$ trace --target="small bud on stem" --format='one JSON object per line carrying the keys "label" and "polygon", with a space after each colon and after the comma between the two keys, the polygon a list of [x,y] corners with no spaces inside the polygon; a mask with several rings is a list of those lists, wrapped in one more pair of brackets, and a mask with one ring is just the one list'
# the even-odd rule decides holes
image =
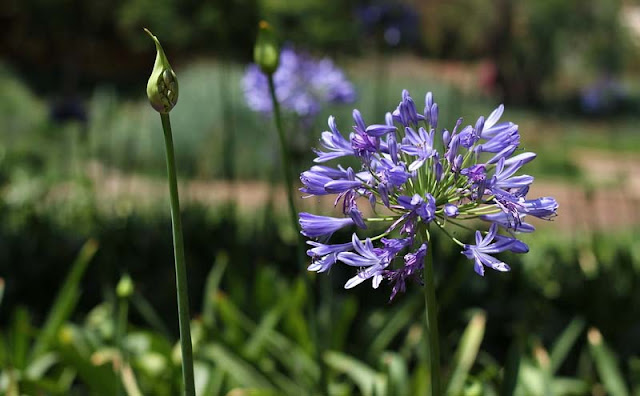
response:
{"label": "small bud on stem", "polygon": [[157,53],[153,69],[147,85],[147,95],[153,108],[160,113],[169,113],[177,103],[179,91],[177,77],[170,65],[159,41],[149,30],[145,28],[145,32],[154,40],[156,47]]}
{"label": "small bud on stem", "polygon": [[130,297],[133,293],[134,289],[133,281],[129,275],[125,274],[121,278],[117,285],[116,289],[116,293],[119,298],[126,298]]}
{"label": "small bud on stem", "polygon": [[254,61],[266,75],[272,75],[278,67],[279,63],[279,57],[280,49],[276,39],[274,31],[266,21],[260,21],[257,39],[254,49]]}

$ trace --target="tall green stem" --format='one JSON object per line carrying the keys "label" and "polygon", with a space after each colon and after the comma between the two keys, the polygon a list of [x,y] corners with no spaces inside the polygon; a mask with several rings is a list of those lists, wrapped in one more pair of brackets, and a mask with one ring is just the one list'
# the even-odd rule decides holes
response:
{"label": "tall green stem", "polygon": [[182,370],[184,385],[184,395],[189,396],[195,396],[194,373],[190,326],[189,303],[187,285],[187,277],[185,261],[181,220],[173,143],[169,114],[167,113],[160,113],[164,133],[169,186],[175,263],[177,296],[181,348],[182,356]]}
{"label": "tall green stem", "polygon": [[426,307],[426,330],[428,335],[429,343],[430,370],[431,386],[431,396],[440,396],[440,369],[439,346],[439,340],[437,318],[437,306],[435,294],[435,286],[433,268],[433,247],[430,242],[425,258],[424,267],[424,292]]}
{"label": "tall green stem", "polygon": [[[325,341],[318,343],[317,324],[315,312],[315,300],[310,279],[306,270],[304,244],[298,232],[300,230],[297,220],[297,214],[294,201],[294,188],[291,173],[289,157],[289,152],[282,122],[279,103],[276,96],[274,83],[272,74],[268,74],[269,89],[273,107],[273,111],[276,127],[279,137],[281,158],[287,191],[287,197],[291,221],[294,230],[296,230],[296,237],[297,255],[300,267],[303,272],[303,277],[306,288],[309,292],[308,297],[308,321],[312,336],[313,343],[317,348],[316,352],[321,357],[325,347]],[[327,376],[323,366],[321,366],[321,377],[320,381],[326,389],[327,385]],[[328,330],[325,334],[329,334]]]}
{"label": "tall green stem", "polygon": [[[268,74],[269,89],[273,107],[273,112],[277,130],[279,137],[281,158],[287,191],[287,197],[291,220],[294,230],[299,230],[293,194],[293,181],[292,181],[289,157],[289,150],[286,142],[286,138],[282,122],[279,103],[276,97],[275,88],[272,74]],[[301,245],[298,238],[298,252],[301,252]]]}
{"label": "tall green stem", "polygon": [[121,359],[118,371],[118,377],[116,387],[116,395],[119,396],[123,394],[123,368],[127,361],[128,357],[125,351],[124,344],[124,338],[126,334],[126,330],[128,318],[128,301],[127,297],[122,297],[118,296],[117,301],[118,312],[116,321],[117,325],[115,346],[120,350],[120,359]]}

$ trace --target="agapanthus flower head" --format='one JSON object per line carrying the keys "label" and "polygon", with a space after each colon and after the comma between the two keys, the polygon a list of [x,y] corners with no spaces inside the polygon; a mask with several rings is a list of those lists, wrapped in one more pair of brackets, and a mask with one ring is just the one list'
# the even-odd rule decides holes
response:
{"label": "agapanthus flower head", "polygon": [[[386,278],[392,285],[391,299],[406,288],[407,279],[420,279],[426,253],[430,247],[431,230],[439,229],[461,247],[461,253],[472,261],[475,272],[484,277],[486,267],[498,271],[508,271],[510,266],[493,255],[506,251],[525,254],[530,248],[516,237],[519,232],[533,232],[535,228],[525,221],[527,215],[548,220],[556,215],[558,205],[555,199],[548,197],[531,199],[527,196],[534,177],[519,173],[523,166],[535,158],[535,153],[518,151],[520,139],[518,126],[510,122],[499,122],[505,108],[501,105],[487,117],[479,117],[473,125],[464,126],[461,118],[452,129],[437,129],[438,106],[430,92],[426,94],[424,111],[420,113],[408,91],[403,91],[399,105],[385,116],[385,124],[367,125],[359,111],[353,111],[354,126],[350,134],[341,133],[334,117],[329,117],[329,131],[323,132],[316,154],[315,165],[301,174],[302,190],[308,196],[336,195],[335,205],[342,203],[343,218],[300,213],[300,224],[304,235],[311,238],[321,238],[323,243],[310,241],[311,271],[325,272],[338,262],[357,268],[357,274],[346,282],[345,287],[349,289],[371,278],[374,289]],[[333,233],[343,228],[363,229],[373,222],[385,224],[384,232],[378,236],[365,238],[354,232],[350,243],[325,244]],[[471,220],[484,220],[489,225],[475,231],[475,244],[452,238],[449,227],[477,227],[480,222]],[[360,163],[359,168],[329,165],[344,157],[355,157]],[[377,217],[365,218],[358,206],[363,202],[371,204]]]}
{"label": "agapanthus flower head", "polygon": [[[356,96],[354,86],[347,78],[343,71],[339,68],[328,58],[314,59],[309,54],[296,50],[290,46],[284,46],[280,54],[279,64],[273,76],[276,96],[283,109],[295,113],[303,118],[314,116],[328,103],[336,104],[353,102]],[[248,106],[253,110],[261,113],[268,114],[272,113],[272,103],[270,97],[267,77],[256,64],[252,64],[247,67],[242,81],[244,94]]]}

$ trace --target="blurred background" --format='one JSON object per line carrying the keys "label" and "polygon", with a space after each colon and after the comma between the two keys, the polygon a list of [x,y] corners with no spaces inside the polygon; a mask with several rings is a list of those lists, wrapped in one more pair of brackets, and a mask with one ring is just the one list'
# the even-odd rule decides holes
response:
{"label": "blurred background", "polygon": [[[6,0],[0,8],[0,298],[0,390],[9,394],[109,394],[120,386],[112,368],[122,363],[133,379],[124,385],[128,394],[176,394],[180,379],[175,349],[177,327],[170,225],[161,124],[144,95],[156,50],[141,28],[147,27],[159,37],[180,81],[180,100],[171,114],[180,178],[199,394],[225,394],[234,389],[260,389],[270,394],[419,394],[429,381],[421,375],[428,360],[421,336],[424,305],[419,285],[413,284],[391,304],[385,291],[341,289],[350,274],[340,268],[321,276],[304,274],[295,260],[296,235],[287,216],[274,120],[247,107],[241,79],[251,60],[258,20],[269,20],[282,41],[315,57],[332,59],[355,86],[356,100],[347,104],[328,104],[312,117],[285,114],[296,174],[312,165],[312,148],[334,114],[343,133],[352,125],[351,109],[358,108],[368,123],[381,123],[400,101],[402,88],[409,89],[420,109],[426,92],[432,91],[440,107],[440,125],[451,129],[461,115],[469,125],[504,102],[504,119],[519,124],[523,149],[539,154],[524,170],[536,178],[533,195],[555,196],[561,206],[554,222],[536,222],[537,232],[524,238],[532,250],[524,256],[504,255],[513,272],[478,277],[456,247],[442,241],[436,247],[443,358],[452,394],[548,394],[640,395],[640,1],[630,0],[430,0],[426,1],[286,0],[112,0]],[[299,208],[330,211],[330,206],[310,200],[297,200]],[[133,292],[115,290],[125,273],[132,278]],[[310,277],[313,288],[305,288],[304,277]]]}

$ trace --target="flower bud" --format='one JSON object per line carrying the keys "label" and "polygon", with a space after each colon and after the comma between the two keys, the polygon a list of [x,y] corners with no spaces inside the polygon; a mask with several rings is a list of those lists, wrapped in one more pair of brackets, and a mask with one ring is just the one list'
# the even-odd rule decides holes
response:
{"label": "flower bud", "polygon": [[279,64],[279,57],[280,49],[274,33],[269,24],[265,21],[260,21],[256,43],[254,49],[254,61],[266,75],[270,75],[275,72]]}
{"label": "flower bud", "polygon": [[147,95],[152,107],[157,111],[161,113],[169,113],[177,103],[179,91],[177,77],[170,65],[158,39],[149,30],[144,29],[155,42],[157,53],[153,69],[147,85]]}
{"label": "flower bud", "polygon": [[128,298],[133,293],[134,289],[133,282],[130,276],[125,274],[121,278],[117,285],[116,289],[116,293],[118,297],[123,298]]}

